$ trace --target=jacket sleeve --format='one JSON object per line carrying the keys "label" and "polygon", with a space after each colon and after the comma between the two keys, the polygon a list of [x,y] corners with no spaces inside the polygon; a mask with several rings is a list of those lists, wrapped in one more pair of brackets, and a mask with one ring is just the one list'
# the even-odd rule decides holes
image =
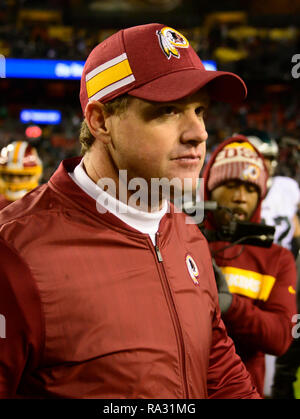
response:
{"label": "jacket sleeve", "polygon": [[296,283],[296,268],[293,255],[283,247],[278,260],[272,263],[278,263],[278,271],[274,285],[268,299],[264,302],[260,301],[254,304],[252,299],[235,294],[233,294],[233,301],[228,311],[223,315],[223,319],[227,327],[229,335],[235,340],[236,338],[241,346],[247,346],[248,350],[257,350],[278,356],[284,353],[288,348],[292,341],[292,317],[297,312],[296,307],[296,297],[295,293]]}
{"label": "jacket sleeve", "polygon": [[212,399],[261,399],[252,383],[250,376],[240,358],[236,353],[234,344],[230,337],[228,336],[223,322],[221,316],[219,308],[216,309],[213,325],[212,345],[210,355],[210,359],[208,371],[208,380],[207,384],[208,390],[208,397]]}
{"label": "jacket sleeve", "polygon": [[26,264],[14,250],[6,243],[0,239],[0,302],[1,324],[0,349],[0,398],[12,398],[17,397],[18,388],[26,374],[37,367],[42,353],[43,345],[43,318],[41,312],[41,306],[38,292],[30,271]]}

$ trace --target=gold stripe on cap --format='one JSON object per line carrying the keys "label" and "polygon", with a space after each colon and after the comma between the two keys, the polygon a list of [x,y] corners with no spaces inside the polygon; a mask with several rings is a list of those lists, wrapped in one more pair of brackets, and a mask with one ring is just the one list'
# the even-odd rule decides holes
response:
{"label": "gold stripe on cap", "polygon": [[94,95],[101,90],[114,83],[119,81],[124,78],[132,74],[132,71],[129,64],[128,59],[125,60],[99,73],[91,79],[87,81],[86,85],[87,89],[88,97],[89,98]]}
{"label": "gold stripe on cap", "polygon": [[224,149],[233,148],[245,148],[255,151],[254,147],[249,143],[245,142],[241,143],[237,142],[232,142],[234,143],[231,143],[225,146]]}

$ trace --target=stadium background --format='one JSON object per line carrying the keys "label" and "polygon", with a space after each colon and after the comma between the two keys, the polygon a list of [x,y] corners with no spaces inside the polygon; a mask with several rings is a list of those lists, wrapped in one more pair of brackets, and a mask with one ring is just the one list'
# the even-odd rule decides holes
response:
{"label": "stadium background", "polygon": [[[93,47],[112,33],[124,27],[154,22],[160,22],[177,29],[186,35],[202,60],[214,60],[219,70],[236,72],[244,79],[248,87],[248,99],[243,105],[233,107],[225,104],[213,104],[207,116],[208,142],[208,151],[225,138],[233,133],[249,127],[266,130],[277,140],[280,147],[279,165],[276,173],[293,177],[300,185],[300,98],[299,94],[300,78],[300,68],[294,79],[292,75],[292,57],[300,52],[300,0],[245,0],[241,1],[177,0],[48,0],[41,1],[29,0],[0,0],[0,53],[3,58],[63,60],[84,61]],[[0,118],[0,147],[14,140],[28,140],[36,146],[44,164],[43,182],[47,181],[62,159],[79,154],[78,134],[82,116],[79,100],[79,80],[4,77],[1,73]],[[61,112],[60,124],[37,124],[20,122],[20,112],[25,109],[53,109]],[[300,398],[300,375],[295,387],[297,398]]]}

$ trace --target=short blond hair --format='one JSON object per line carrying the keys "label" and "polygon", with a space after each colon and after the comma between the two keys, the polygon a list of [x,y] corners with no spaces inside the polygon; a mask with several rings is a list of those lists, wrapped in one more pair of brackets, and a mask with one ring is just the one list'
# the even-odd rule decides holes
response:
{"label": "short blond hair", "polygon": [[[104,104],[104,112],[108,115],[112,115],[114,114],[119,115],[126,111],[129,104],[131,97],[127,94],[122,95],[116,98],[111,101]],[[91,133],[85,119],[82,122],[80,129],[79,139],[81,146],[81,154],[84,155],[90,148],[94,142],[95,138]]]}

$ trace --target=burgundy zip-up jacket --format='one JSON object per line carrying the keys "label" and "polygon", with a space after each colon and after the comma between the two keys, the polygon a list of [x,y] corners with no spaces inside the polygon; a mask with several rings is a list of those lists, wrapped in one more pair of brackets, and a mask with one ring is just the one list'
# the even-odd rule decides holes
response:
{"label": "burgundy zip-up jacket", "polygon": [[157,398],[161,399],[200,398],[260,398],[252,384],[249,375],[239,357],[220,317],[217,292],[207,243],[195,225],[187,225],[183,214],[167,213],[161,221],[155,249],[148,235],[142,234],[125,224],[110,213],[101,214],[97,211],[96,202],[82,191],[69,176],[81,159],[76,158],[64,161],[47,184],[39,187],[1,212],[0,243],[0,279],[1,283],[0,312],[6,320],[6,338],[0,337],[0,397],[91,398]]}
{"label": "burgundy zip-up jacket", "polygon": [[0,195],[0,210],[4,208],[12,202],[12,201],[7,200],[4,195]]}
{"label": "burgundy zip-up jacket", "polygon": [[[291,252],[284,248],[275,244],[268,248],[239,244],[228,247],[231,243],[223,241],[215,241],[208,244],[217,264],[223,272],[233,296],[233,300],[229,309],[222,317],[227,328],[229,336],[233,339],[237,352],[241,357],[248,370],[259,393],[263,396],[265,369],[265,353],[278,356],[286,352],[292,340],[292,329],[294,325],[292,318],[297,311],[295,291],[297,278],[295,261]],[[210,170],[216,156],[224,146],[232,142],[244,142],[245,138],[239,139],[235,138],[226,141],[215,150],[206,166],[203,174],[204,180],[204,198],[209,200],[210,196],[207,186]],[[216,230],[212,213],[209,213],[205,222],[207,230]],[[262,196],[257,207],[250,221],[260,223],[261,202]]]}

